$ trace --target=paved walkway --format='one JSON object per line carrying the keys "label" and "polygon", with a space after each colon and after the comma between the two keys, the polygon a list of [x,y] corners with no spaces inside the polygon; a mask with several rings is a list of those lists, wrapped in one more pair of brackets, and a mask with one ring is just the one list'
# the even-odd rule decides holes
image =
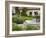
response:
{"label": "paved walkway", "polygon": [[22,24],[40,24],[40,22],[36,22],[36,19],[31,19],[33,20],[27,20]]}

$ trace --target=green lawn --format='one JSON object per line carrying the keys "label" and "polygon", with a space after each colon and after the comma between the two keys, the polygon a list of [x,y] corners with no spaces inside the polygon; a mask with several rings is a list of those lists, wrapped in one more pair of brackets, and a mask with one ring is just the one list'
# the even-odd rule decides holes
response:
{"label": "green lawn", "polygon": [[33,18],[37,18],[37,16],[18,16],[14,15],[13,17],[12,15],[12,30],[15,31],[27,30],[39,30],[40,28],[40,26],[38,25],[19,25],[24,23],[22,22],[25,22],[25,20],[32,20]]}
{"label": "green lawn", "polygon": [[28,30],[39,30],[40,28],[40,26],[38,25],[22,25],[13,23],[12,27],[12,31],[17,31]]}

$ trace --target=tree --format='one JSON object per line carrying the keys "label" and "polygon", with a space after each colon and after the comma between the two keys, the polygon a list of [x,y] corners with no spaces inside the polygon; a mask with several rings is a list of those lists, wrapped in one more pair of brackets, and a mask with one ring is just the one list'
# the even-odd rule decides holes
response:
{"label": "tree", "polygon": [[20,12],[19,7],[15,7],[15,11],[16,13],[14,14],[20,15]]}
{"label": "tree", "polygon": [[26,12],[27,10],[28,9],[24,7],[22,10],[21,15],[23,16],[27,16]]}

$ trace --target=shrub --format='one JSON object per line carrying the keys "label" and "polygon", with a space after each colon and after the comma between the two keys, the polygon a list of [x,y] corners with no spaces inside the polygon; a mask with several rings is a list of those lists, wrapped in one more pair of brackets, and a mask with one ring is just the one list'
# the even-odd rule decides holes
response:
{"label": "shrub", "polygon": [[12,27],[12,31],[21,31],[22,29],[22,27],[14,23],[13,23]]}
{"label": "shrub", "polygon": [[40,18],[40,16],[31,16],[34,18]]}
{"label": "shrub", "polygon": [[23,17],[12,17],[12,21],[13,23],[22,24],[25,20],[24,21]]}
{"label": "shrub", "polygon": [[26,17],[25,18],[25,19],[30,20],[32,20],[32,17],[28,16]]}
{"label": "shrub", "polygon": [[31,20],[32,18],[32,16],[23,16],[21,17],[25,20]]}
{"label": "shrub", "polygon": [[16,23],[19,24],[23,24],[23,23],[25,20],[21,17],[18,18]]}
{"label": "shrub", "polygon": [[12,18],[12,22],[15,23],[16,23],[17,19],[17,17],[13,16]]}

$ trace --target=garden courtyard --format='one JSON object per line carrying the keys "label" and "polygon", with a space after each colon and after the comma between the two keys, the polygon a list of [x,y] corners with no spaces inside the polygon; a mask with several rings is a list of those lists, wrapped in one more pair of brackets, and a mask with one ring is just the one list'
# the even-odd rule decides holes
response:
{"label": "garden courtyard", "polygon": [[30,10],[30,13],[27,13],[28,9],[27,11],[27,8],[24,8],[20,9],[17,7],[15,7],[15,11],[12,12],[12,31],[21,31],[25,30],[23,31],[28,30],[39,30],[40,28],[40,17],[37,12],[33,13],[35,14],[34,16]]}

